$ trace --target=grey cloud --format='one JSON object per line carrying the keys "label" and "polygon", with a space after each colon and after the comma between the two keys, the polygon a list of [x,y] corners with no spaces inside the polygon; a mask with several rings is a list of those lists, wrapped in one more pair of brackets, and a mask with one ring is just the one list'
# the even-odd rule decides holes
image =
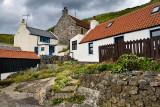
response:
{"label": "grey cloud", "polygon": [[66,7],[68,8],[69,12],[69,14],[74,16],[76,10],[77,14],[77,18],[81,19],[91,17],[95,15],[106,13],[113,11],[117,11],[123,9],[135,6],[135,5],[131,4],[128,5],[128,1],[134,3],[134,1],[136,1],[140,4],[136,4],[136,5],[140,5],[143,3],[149,2],[151,0],[143,0],[143,2],[140,0],[114,0],[4,0],[6,1],[9,1],[13,4],[11,5],[4,6],[3,2],[5,1],[3,0],[0,0],[0,9],[4,11],[0,11],[0,33],[15,33],[22,18],[26,18],[21,16],[24,14],[31,14],[30,18],[28,20],[28,25],[32,27],[34,27],[45,30],[55,25],[59,19],[62,13],[61,13],[63,8]]}

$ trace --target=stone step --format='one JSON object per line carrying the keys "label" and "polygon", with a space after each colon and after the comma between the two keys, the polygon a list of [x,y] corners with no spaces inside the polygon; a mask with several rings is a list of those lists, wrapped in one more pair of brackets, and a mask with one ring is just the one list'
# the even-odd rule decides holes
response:
{"label": "stone step", "polygon": [[76,91],[75,86],[66,86],[62,88],[61,87],[61,91],[75,91],[75,89]]}
{"label": "stone step", "polygon": [[72,97],[74,93],[72,92],[55,92],[55,94],[53,98],[58,99],[71,98]]}

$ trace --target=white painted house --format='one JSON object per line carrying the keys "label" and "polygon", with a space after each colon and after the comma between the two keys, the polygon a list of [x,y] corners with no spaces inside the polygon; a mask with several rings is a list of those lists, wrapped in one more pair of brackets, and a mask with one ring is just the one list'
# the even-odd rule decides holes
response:
{"label": "white painted house", "polygon": [[90,24],[90,26],[94,26],[85,34],[87,35],[78,35],[74,37],[70,40],[70,56],[81,62],[99,62],[99,54],[98,47],[102,45],[112,44],[117,43],[119,43],[132,40],[137,40],[146,38],[150,38],[156,36],[160,36],[160,2],[156,3],[138,10],[125,15],[119,17],[108,21],[99,25],[98,26],[98,22],[95,21],[97,20],[92,20]]}
{"label": "white painted house", "polygon": [[[58,37],[51,32],[46,31],[30,27],[28,27],[25,23],[24,19],[23,19],[21,24],[20,24],[19,28],[14,37],[14,46],[19,47],[20,47],[22,51],[33,51],[38,55],[57,55],[59,50],[60,51],[61,51],[63,47],[63,46],[54,47],[58,44]],[[55,49],[56,47],[56,51]]]}

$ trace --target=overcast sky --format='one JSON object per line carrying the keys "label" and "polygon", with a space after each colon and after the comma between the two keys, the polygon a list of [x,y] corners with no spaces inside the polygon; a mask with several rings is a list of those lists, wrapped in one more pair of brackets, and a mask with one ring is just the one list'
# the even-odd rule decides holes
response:
{"label": "overcast sky", "polygon": [[22,19],[27,17],[23,16],[23,15],[30,14],[30,16],[28,20],[28,26],[29,26],[45,30],[55,25],[59,19],[62,13],[63,8],[66,7],[68,8],[69,12],[70,15],[75,16],[75,10],[77,14],[77,18],[82,19],[94,16],[95,15],[121,10],[123,9],[141,5],[146,3],[150,1],[151,0],[0,0],[0,34],[4,33],[9,34],[15,34],[17,30]]}

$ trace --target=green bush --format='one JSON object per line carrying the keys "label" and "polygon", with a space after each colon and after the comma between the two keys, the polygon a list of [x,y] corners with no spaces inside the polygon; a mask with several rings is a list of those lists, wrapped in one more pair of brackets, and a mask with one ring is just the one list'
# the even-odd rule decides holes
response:
{"label": "green bush", "polygon": [[2,86],[8,86],[14,82],[14,81],[10,79],[11,80],[6,80],[0,81],[0,86],[4,87]]}
{"label": "green bush", "polygon": [[153,63],[152,59],[151,58],[139,57],[135,55],[131,54],[129,55],[125,54],[123,55],[117,60],[116,64],[112,69],[111,71],[113,72],[120,73],[133,70],[150,70],[150,68]]}
{"label": "green bush", "polygon": [[113,65],[112,64],[102,63],[103,64],[99,64],[98,69],[100,72],[105,71],[110,71],[113,67]]}

